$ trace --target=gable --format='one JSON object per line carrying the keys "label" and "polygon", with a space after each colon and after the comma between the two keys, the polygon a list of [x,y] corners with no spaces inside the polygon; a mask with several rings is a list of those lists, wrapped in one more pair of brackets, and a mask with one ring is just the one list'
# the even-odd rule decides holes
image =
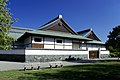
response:
{"label": "gable", "polygon": [[86,37],[94,40],[101,41],[95,34],[92,30],[87,36],[86,34]]}
{"label": "gable", "polygon": [[84,30],[77,32],[78,34],[84,36],[91,31],[91,29],[87,29],[85,30]]}
{"label": "gable", "polygon": [[94,40],[101,41],[96,35],[93,31],[92,29],[88,29],[81,31],[77,32],[78,34],[86,37]]}
{"label": "gable", "polygon": [[56,31],[63,32],[70,33],[70,31],[66,29],[63,25],[59,25],[59,23],[57,24],[56,25],[49,28],[46,30]]}
{"label": "gable", "polygon": [[50,31],[64,32],[66,33],[77,34],[73,29],[69,26],[68,25],[62,18],[63,17],[59,16],[56,18],[44,25],[40,28],[39,29],[39,30]]}
{"label": "gable", "polygon": [[46,27],[43,29],[41,30],[45,30],[46,32],[46,30],[53,31],[57,31],[62,32],[71,33],[66,27],[59,19],[58,21],[53,24],[52,24],[47,27]]}

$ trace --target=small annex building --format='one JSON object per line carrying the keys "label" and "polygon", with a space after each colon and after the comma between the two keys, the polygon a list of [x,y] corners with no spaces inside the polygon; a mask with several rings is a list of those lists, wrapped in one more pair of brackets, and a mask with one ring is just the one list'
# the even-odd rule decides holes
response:
{"label": "small annex building", "polygon": [[97,59],[101,58],[105,58],[109,57],[109,52],[105,47],[105,42],[103,42],[97,37],[95,33],[92,29],[88,29],[81,31],[77,32],[72,29],[65,21],[62,17],[62,15],[59,15],[59,16],[49,22],[45,24],[41,27],[37,29],[20,28],[16,27],[11,27],[13,28],[9,31],[9,35],[15,38],[17,40],[14,42],[10,44],[14,47],[13,48],[12,50],[5,51],[7,50],[0,50],[0,60],[11,60],[15,61],[32,62],[42,62],[51,61],[64,60],[69,58],[82,59],[93,59],[97,58]]}

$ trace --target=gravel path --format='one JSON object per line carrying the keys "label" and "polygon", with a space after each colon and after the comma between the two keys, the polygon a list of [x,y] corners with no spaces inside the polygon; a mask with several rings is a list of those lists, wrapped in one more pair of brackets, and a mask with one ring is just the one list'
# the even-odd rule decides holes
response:
{"label": "gravel path", "polygon": [[[29,64],[34,64],[32,65],[36,64],[40,64],[40,67],[43,68],[49,67],[49,62],[42,62],[40,63],[36,62],[32,63],[28,63],[14,62],[0,61],[0,71],[14,70],[19,69],[23,69],[24,67],[24,65]],[[71,62],[62,61],[62,62],[64,66],[73,65],[80,65],[84,63]]]}
{"label": "gravel path", "polygon": [[[45,68],[50,67],[49,64],[49,62],[40,62],[28,63],[14,62],[0,61],[0,71],[14,70],[19,69],[23,69],[24,67],[24,65],[29,64],[34,64],[32,65],[36,64],[40,64],[41,69],[42,68]],[[108,59],[102,60],[98,59],[94,60],[96,59],[92,60],[87,60],[73,61],[71,62],[63,61],[62,60],[63,66],[74,65],[80,65],[93,63],[98,62],[102,62],[108,60],[117,60],[117,58],[113,59],[114,58],[110,58]],[[58,61],[57,60],[57,62],[58,62]]]}

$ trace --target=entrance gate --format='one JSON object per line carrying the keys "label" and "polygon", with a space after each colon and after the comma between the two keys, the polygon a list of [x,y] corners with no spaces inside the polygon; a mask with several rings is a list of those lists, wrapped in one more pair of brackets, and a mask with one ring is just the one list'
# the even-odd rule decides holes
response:
{"label": "entrance gate", "polygon": [[89,58],[92,59],[99,58],[99,51],[89,51]]}

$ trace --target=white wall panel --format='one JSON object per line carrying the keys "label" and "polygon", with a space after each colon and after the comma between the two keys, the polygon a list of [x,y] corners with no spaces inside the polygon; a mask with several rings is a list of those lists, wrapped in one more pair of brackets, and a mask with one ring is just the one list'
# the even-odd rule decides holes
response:
{"label": "white wall panel", "polygon": [[65,39],[64,45],[72,45],[72,40]]}
{"label": "white wall panel", "polygon": [[84,54],[88,54],[90,52],[86,51],[77,51],[63,50],[26,50],[25,53],[25,55],[75,55]]}
{"label": "white wall panel", "polygon": [[80,49],[84,50],[88,49],[86,47],[81,47]]}
{"label": "white wall panel", "polygon": [[84,50],[88,49],[87,48],[86,44],[82,44],[80,48],[80,49]]}
{"label": "white wall panel", "polygon": [[89,47],[88,50],[99,50],[99,48],[91,47]]}
{"label": "white wall panel", "polygon": [[101,46],[100,50],[106,50],[106,47],[105,46]]}
{"label": "white wall panel", "polygon": [[63,45],[55,45],[55,49],[63,49]]}
{"label": "white wall panel", "polygon": [[106,50],[107,51],[100,51],[100,54],[110,54],[110,52]]}
{"label": "white wall panel", "polygon": [[45,37],[44,40],[44,44],[54,44],[54,38]]}
{"label": "white wall panel", "polygon": [[100,50],[106,50],[106,48],[100,48]]}
{"label": "white wall panel", "polygon": [[45,44],[44,47],[46,49],[54,49],[54,45],[49,45]]}
{"label": "white wall panel", "polygon": [[64,49],[72,49],[72,46],[64,46]]}

